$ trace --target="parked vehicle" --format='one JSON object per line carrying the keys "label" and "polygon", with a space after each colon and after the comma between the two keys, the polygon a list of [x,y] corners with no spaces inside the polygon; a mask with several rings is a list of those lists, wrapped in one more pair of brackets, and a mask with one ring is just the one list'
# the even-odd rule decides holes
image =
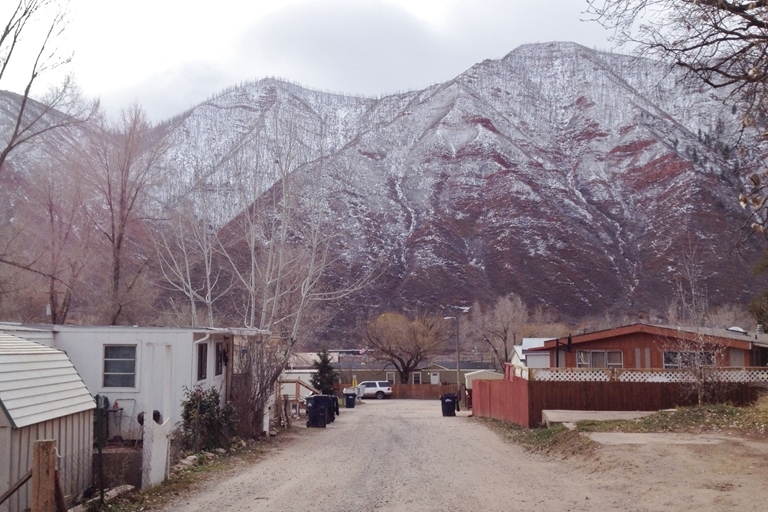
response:
{"label": "parked vehicle", "polygon": [[393,391],[391,385],[388,381],[363,381],[357,386],[363,390],[363,397],[374,397],[377,399],[384,399],[384,398],[392,395]]}

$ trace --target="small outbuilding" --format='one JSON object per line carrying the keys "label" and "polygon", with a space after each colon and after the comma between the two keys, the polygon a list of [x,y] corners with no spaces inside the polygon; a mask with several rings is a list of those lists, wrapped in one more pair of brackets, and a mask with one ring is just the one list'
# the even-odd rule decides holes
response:
{"label": "small outbuilding", "polygon": [[474,380],[500,380],[504,378],[504,374],[490,370],[477,370],[477,371],[466,373],[464,376],[465,382],[465,386],[467,390],[472,390],[472,384]]}
{"label": "small outbuilding", "polygon": [[[58,454],[57,467],[59,471],[61,487],[66,499],[70,501],[91,484],[94,400],[66,353],[44,345],[0,332],[0,496],[21,479],[32,467],[33,443],[38,440],[56,440]],[[0,512],[20,512],[29,508],[31,499],[31,482],[28,481],[0,506]]]}

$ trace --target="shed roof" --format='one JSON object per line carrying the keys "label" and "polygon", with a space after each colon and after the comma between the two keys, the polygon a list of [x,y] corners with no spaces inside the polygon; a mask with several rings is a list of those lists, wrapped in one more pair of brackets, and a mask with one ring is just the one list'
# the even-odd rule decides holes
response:
{"label": "shed roof", "polygon": [[95,408],[95,402],[70,360],[64,352],[5,333],[0,332],[0,408],[15,428],[19,428]]}

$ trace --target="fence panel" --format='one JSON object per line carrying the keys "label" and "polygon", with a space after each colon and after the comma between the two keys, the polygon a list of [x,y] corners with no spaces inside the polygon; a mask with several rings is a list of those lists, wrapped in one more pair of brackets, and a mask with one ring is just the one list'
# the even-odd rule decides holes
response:
{"label": "fence panel", "polygon": [[[456,386],[453,384],[444,385],[420,384],[395,384],[393,387],[393,393],[392,398],[401,399],[409,399],[438,400],[441,395],[449,393],[456,393]],[[463,397],[458,398],[463,399]]]}
{"label": "fence panel", "polygon": [[529,404],[528,395],[529,381],[519,378],[511,380],[477,380],[473,382],[473,399],[472,410],[474,416],[483,417],[512,422],[525,427],[529,427]]}
{"label": "fence panel", "polygon": [[[688,382],[665,382],[577,381],[573,382],[536,380],[527,380],[513,375],[509,378],[497,381],[473,381],[473,415],[512,422],[531,429],[542,423],[542,411],[551,409],[603,411],[653,411],[696,404],[698,399],[696,389]],[[750,383],[730,383],[724,387],[722,383],[712,383],[717,389],[708,391],[707,396],[717,396],[717,401],[737,405],[752,403],[756,400],[759,389]]]}

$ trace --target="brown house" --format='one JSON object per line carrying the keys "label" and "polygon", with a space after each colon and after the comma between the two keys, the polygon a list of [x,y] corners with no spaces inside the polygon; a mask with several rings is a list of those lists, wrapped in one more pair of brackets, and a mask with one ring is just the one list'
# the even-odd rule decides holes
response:
{"label": "brown house", "polygon": [[602,331],[544,341],[544,347],[528,349],[527,359],[540,353],[546,361],[536,367],[506,366],[504,379],[473,382],[473,412],[475,416],[510,421],[526,427],[535,427],[541,423],[543,410],[651,411],[706,402],[727,402],[740,405],[755,402],[759,390],[768,380],[768,337],[761,332],[748,333],[740,329],[699,329],[641,324],[635,324]]}
{"label": "brown house", "polygon": [[549,353],[550,367],[581,368],[594,368],[677,369],[695,366],[742,367],[767,366],[768,360],[768,335],[761,333],[749,333],[738,328],[722,329],[700,329],[652,325],[639,323],[606,330],[554,339],[545,342],[542,348],[530,349],[530,353],[545,352]]}

